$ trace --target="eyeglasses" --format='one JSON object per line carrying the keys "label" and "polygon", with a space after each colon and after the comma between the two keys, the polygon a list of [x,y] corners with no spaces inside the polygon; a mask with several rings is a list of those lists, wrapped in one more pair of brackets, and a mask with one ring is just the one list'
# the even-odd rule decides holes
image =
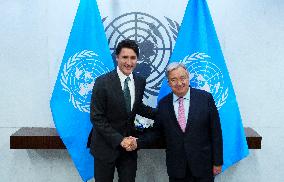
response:
{"label": "eyeglasses", "polygon": [[188,80],[188,77],[186,76],[182,76],[179,78],[170,78],[169,81],[171,84],[176,85],[180,82],[183,83]]}

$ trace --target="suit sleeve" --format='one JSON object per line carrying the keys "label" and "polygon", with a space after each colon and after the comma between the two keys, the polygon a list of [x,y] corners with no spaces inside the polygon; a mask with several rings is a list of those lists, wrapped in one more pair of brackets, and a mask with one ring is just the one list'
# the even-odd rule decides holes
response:
{"label": "suit sleeve", "polygon": [[209,103],[210,121],[210,125],[212,137],[211,136],[213,147],[213,163],[216,167],[217,166],[223,165],[223,144],[222,133],[219,115],[213,98],[211,94],[209,94]]}
{"label": "suit sleeve", "polygon": [[[154,121],[157,111],[158,110],[149,106],[146,106],[143,102],[143,95],[140,97],[142,97],[140,101],[137,114],[141,115],[141,116],[151,119],[153,119]],[[145,87],[146,85],[146,81],[144,80],[142,80],[143,84],[142,82],[141,93],[144,94]]]}
{"label": "suit sleeve", "polygon": [[139,107],[138,114],[142,116],[147,118],[155,120],[153,119],[155,119],[157,110],[156,109],[149,106],[147,106],[142,102]]}
{"label": "suit sleeve", "polygon": [[94,85],[92,95],[91,102],[90,115],[91,121],[96,132],[97,132],[102,136],[104,137],[107,143],[108,143],[114,148],[118,147],[123,139],[123,136],[112,127],[109,122],[106,115],[107,103],[107,95],[106,88],[103,86],[105,85],[104,80],[98,79],[97,80]]}
{"label": "suit sleeve", "polygon": [[155,120],[153,126],[153,128],[148,129],[148,131],[143,134],[137,141],[137,145],[139,149],[141,148],[145,148],[152,145],[159,140],[161,140],[162,139],[164,135],[163,134],[163,127],[161,117],[161,112],[159,112],[159,106],[155,114]]}

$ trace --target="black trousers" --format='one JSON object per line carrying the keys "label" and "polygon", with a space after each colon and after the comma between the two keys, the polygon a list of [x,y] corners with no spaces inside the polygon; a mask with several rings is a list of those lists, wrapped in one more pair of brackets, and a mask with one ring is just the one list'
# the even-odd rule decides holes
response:
{"label": "black trousers", "polygon": [[191,172],[189,167],[187,166],[186,172],[186,176],[183,178],[177,178],[169,177],[169,182],[214,182],[213,171],[212,172],[212,176],[204,177],[197,177],[193,176]]}
{"label": "black trousers", "polygon": [[170,176],[169,181],[170,182],[214,182],[214,178],[213,177],[209,177],[208,179],[208,177],[204,178],[198,178],[191,176],[192,177],[181,178],[183,179],[175,178],[171,178]]}
{"label": "black trousers", "polygon": [[118,176],[119,179],[118,182],[135,182],[136,173],[137,167],[137,154],[136,152],[131,154],[129,152],[123,151],[122,151],[117,159],[113,162],[109,163],[102,160],[96,158],[95,161],[95,170],[94,168],[95,180],[97,182],[113,182],[115,167],[117,168]]}

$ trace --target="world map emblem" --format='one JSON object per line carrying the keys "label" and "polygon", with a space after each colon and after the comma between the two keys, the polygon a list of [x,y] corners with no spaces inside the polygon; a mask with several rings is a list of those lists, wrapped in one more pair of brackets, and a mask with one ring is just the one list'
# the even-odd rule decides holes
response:
{"label": "world map emblem", "polygon": [[72,103],[74,107],[82,112],[90,112],[90,108],[91,94],[94,83],[96,78],[102,74],[109,72],[108,68],[99,60],[99,55],[92,51],[88,50],[84,50],[76,53],[68,59],[68,61],[64,64],[63,69],[60,80],[63,90],[69,93],[69,102],[73,102]]}
{"label": "world map emblem", "polygon": [[146,78],[147,84],[145,89],[144,96],[147,98],[158,95],[160,89],[161,83],[164,77],[164,72],[173,49],[173,41],[176,37],[178,32],[179,25],[174,21],[168,18],[164,18],[169,26],[165,26],[160,20],[153,16],[146,13],[138,12],[132,12],[123,14],[113,19],[114,20],[107,21],[107,17],[103,19],[105,27],[105,31],[108,38],[108,42],[111,50],[114,62],[114,65],[117,65],[115,58],[115,49],[118,43],[122,40],[127,39],[131,39],[136,41],[139,45],[140,53],[135,72],[140,75]]}
{"label": "world map emblem", "polygon": [[201,53],[197,52],[187,56],[181,61],[187,68],[190,74],[190,85],[195,88],[201,89],[211,93],[213,95],[216,105],[217,108],[219,109],[225,104],[228,97],[228,89],[227,85],[224,80],[222,71],[218,68],[216,64],[212,63],[210,60],[210,56],[205,53]]}

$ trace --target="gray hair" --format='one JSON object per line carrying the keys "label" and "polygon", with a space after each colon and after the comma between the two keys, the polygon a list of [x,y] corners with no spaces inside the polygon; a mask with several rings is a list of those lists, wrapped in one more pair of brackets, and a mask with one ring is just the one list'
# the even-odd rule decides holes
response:
{"label": "gray hair", "polygon": [[166,74],[165,72],[167,79],[168,77],[170,72],[174,70],[179,68],[183,68],[187,71],[186,67],[183,63],[179,62],[173,62],[169,64],[166,68]]}

